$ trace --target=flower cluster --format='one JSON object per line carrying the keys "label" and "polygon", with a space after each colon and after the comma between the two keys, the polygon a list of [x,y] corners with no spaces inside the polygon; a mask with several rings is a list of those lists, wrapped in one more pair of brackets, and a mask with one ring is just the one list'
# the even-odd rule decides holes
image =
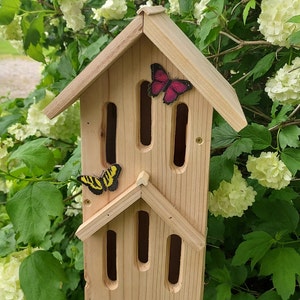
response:
{"label": "flower cluster", "polygon": [[21,263],[30,253],[28,247],[27,249],[17,252],[12,253],[4,258],[0,258],[0,274],[1,278],[0,283],[0,291],[1,299],[17,300],[21,300],[25,299],[22,291],[20,287],[19,274],[19,268]]}
{"label": "flower cluster", "polygon": [[93,18],[99,21],[102,17],[103,18],[107,20],[111,20],[116,19],[114,20],[122,19],[125,15],[127,12],[127,8],[126,1],[122,0],[107,0],[104,5],[100,8],[98,9],[92,8],[93,14],[94,12],[94,16]]}
{"label": "flower cluster", "polygon": [[201,1],[197,3],[196,2],[194,6],[194,10],[193,14],[196,20],[197,20],[197,24],[200,24],[203,18],[204,18],[205,10],[207,7],[207,5],[210,0],[201,0]]}
{"label": "flower cluster", "polygon": [[289,44],[288,37],[294,32],[300,30],[300,24],[288,22],[289,19],[294,16],[300,14],[300,1],[289,0],[285,1],[279,0],[262,0],[261,7],[261,13],[258,19],[259,27],[260,32],[265,36],[266,40],[275,45],[281,46],[290,47],[290,42]]}
{"label": "flower cluster", "polygon": [[66,141],[70,141],[74,137],[79,135],[80,129],[79,102],[74,104],[61,114],[51,120],[43,113],[43,109],[48,105],[53,98],[53,94],[47,93],[46,97],[42,100],[37,103],[31,105],[31,106],[28,110],[27,121],[26,119],[27,124],[16,123],[8,128],[8,132],[12,135],[18,140],[22,141],[26,139],[27,137],[35,135],[36,136],[45,136]]}
{"label": "flower cluster", "polygon": [[293,60],[291,65],[285,64],[282,68],[277,71],[276,75],[268,80],[266,84],[265,90],[270,98],[274,101],[278,101],[282,104],[290,104],[295,105],[300,104],[300,57],[297,57]]}
{"label": "flower cluster", "polygon": [[234,166],[234,173],[230,183],[223,180],[220,184],[219,188],[209,193],[209,200],[208,202],[209,210],[215,217],[220,215],[226,218],[236,216],[242,216],[244,212],[248,207],[252,205],[255,200],[256,192],[251,186],[248,186],[246,180],[242,176],[241,172],[238,170],[237,166]]}
{"label": "flower cluster", "polygon": [[180,10],[179,1],[177,0],[169,0],[170,5],[169,12],[169,13],[174,14],[180,14]]}
{"label": "flower cluster", "polygon": [[13,47],[20,53],[24,52],[23,48],[23,44],[22,37],[23,36],[21,28],[21,19],[18,15],[10,24],[6,25],[0,25],[0,38],[3,38],[4,40],[8,40]]}
{"label": "flower cluster", "polygon": [[72,0],[74,1],[66,0],[58,0],[59,5],[60,3],[60,8],[63,14],[63,18],[64,18],[66,22],[66,26],[71,29],[75,32],[80,30],[84,28],[85,26],[85,19],[81,12],[81,10],[86,0]]}
{"label": "flower cluster", "polygon": [[262,152],[258,158],[251,156],[248,157],[247,166],[246,164],[247,169],[251,174],[250,178],[257,179],[259,183],[263,186],[279,190],[287,186],[290,182],[292,178],[292,174],[291,173],[286,166],[278,157],[278,152]]}
{"label": "flower cluster", "polygon": [[8,157],[8,149],[12,147],[13,147],[14,143],[12,139],[12,138],[1,139],[0,137],[0,170],[6,170],[6,165]]}
{"label": "flower cluster", "polygon": [[71,195],[74,197],[72,202],[67,207],[65,214],[67,216],[75,216],[79,214],[81,212],[82,208],[82,201],[81,186],[79,187],[74,186],[70,187],[70,183],[68,187],[71,191]]}

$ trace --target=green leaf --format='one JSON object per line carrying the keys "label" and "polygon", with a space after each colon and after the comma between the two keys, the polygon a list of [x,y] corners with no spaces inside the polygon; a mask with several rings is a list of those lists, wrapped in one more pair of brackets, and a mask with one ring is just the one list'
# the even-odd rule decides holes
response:
{"label": "green leaf", "polygon": [[257,300],[282,300],[281,298],[276,291],[272,290],[268,291],[262,294]]}
{"label": "green leaf", "polygon": [[300,170],[300,149],[287,148],[286,147],[282,153],[281,153],[280,157],[292,174],[295,175],[298,170]]}
{"label": "green leaf", "polygon": [[300,146],[299,137],[300,133],[300,129],[299,127],[295,125],[291,125],[291,126],[284,127],[279,133],[279,142],[282,149],[285,149],[287,145],[288,146],[296,148]]}
{"label": "green leaf", "polygon": [[46,234],[50,229],[50,222],[53,217],[58,217],[62,218],[63,208],[62,196],[59,190],[52,184],[48,182],[39,182],[29,185],[15,194],[7,203],[7,211],[14,226],[16,231],[20,234],[19,242],[37,244],[42,241]]}
{"label": "green leaf", "polygon": [[65,300],[66,297],[62,290],[62,283],[66,281],[66,276],[64,270],[62,266],[57,259],[55,259],[51,253],[44,251],[40,250],[32,253],[31,255],[24,259],[20,267],[20,284],[26,298],[26,299],[37,300],[47,300],[51,299],[60,300]]}
{"label": "green leaf", "polygon": [[65,181],[69,179],[73,176],[76,177],[79,175],[81,166],[81,145],[79,144],[75,150],[70,158],[60,170],[56,178],[57,178],[58,181]]}
{"label": "green leaf", "polygon": [[72,240],[67,247],[66,252],[67,256],[74,262],[75,269],[79,270],[79,271],[84,269],[83,252],[83,244],[81,240]]}
{"label": "green leaf", "polygon": [[221,29],[220,23],[220,19],[219,17],[223,10],[224,4],[224,0],[211,0],[207,6],[206,12],[204,17],[202,21],[201,22],[201,26],[196,29],[195,34],[195,35],[199,41],[198,42],[198,46],[201,51],[211,43],[216,40],[219,35],[219,33]]}
{"label": "green leaf", "polygon": [[253,80],[257,80],[256,79],[261,77],[266,74],[266,73],[271,67],[273,63],[276,56],[276,53],[274,52],[270,52],[272,53],[269,53],[259,60],[250,73],[249,76],[253,76]]}
{"label": "green leaf", "polygon": [[240,138],[234,142],[224,151],[223,156],[228,159],[230,160],[234,160],[240,155],[243,153],[251,153],[251,151],[253,148],[253,143],[252,139],[248,138]]}
{"label": "green leaf", "polygon": [[277,114],[277,110],[280,105],[279,103],[275,101],[272,106],[271,113],[272,120],[269,124],[268,127],[270,128],[286,121],[289,117],[288,118],[288,113],[294,109],[292,105],[282,105],[280,110]]}
{"label": "green leaf", "polygon": [[240,293],[232,296],[231,300],[255,300],[256,298],[252,295],[247,293],[241,292]]}
{"label": "green leaf", "polygon": [[259,202],[254,203],[253,208],[255,215],[261,219],[261,223],[259,226],[260,229],[270,232],[271,234],[275,234],[283,231],[292,232],[296,230],[299,220],[299,216],[298,212],[295,208],[289,201],[276,199],[275,200],[271,199],[264,199]]}
{"label": "green leaf", "polygon": [[91,61],[100,51],[103,47],[105,45],[106,45],[109,39],[108,35],[102,35],[98,40],[91,44],[87,47],[83,49],[79,57],[79,61],[81,65],[85,60],[86,59],[88,59],[88,61]]}
{"label": "green leaf", "polygon": [[24,48],[25,50],[29,49],[29,48],[31,44],[35,46],[39,44],[43,39],[44,33],[44,20],[45,14],[43,13],[39,13],[41,14],[35,14],[33,19],[29,14],[27,18],[22,18],[22,29],[24,37]]}
{"label": "green leaf", "polygon": [[297,199],[299,196],[299,194],[290,187],[288,187],[278,190],[272,190],[271,194],[270,195],[270,199],[275,200],[284,200],[289,202],[289,201]]}
{"label": "green leaf", "polygon": [[296,31],[298,32],[293,32],[288,38],[289,43],[292,45],[299,45],[300,43],[300,31]]}
{"label": "green leaf", "polygon": [[8,162],[17,161],[21,161],[25,163],[25,164],[33,175],[38,176],[52,171],[55,164],[53,153],[44,145],[49,139],[43,138],[39,138],[41,139],[34,140],[26,143],[22,145],[15,151],[11,155]]}
{"label": "green leaf", "polygon": [[259,124],[253,123],[249,125],[240,131],[240,134],[242,138],[248,138],[252,140],[253,142],[253,150],[262,150],[269,147],[270,146],[272,141],[272,137],[270,131],[264,126]]}
{"label": "green leaf", "polygon": [[287,20],[287,22],[296,23],[300,23],[300,15],[295,15],[297,16],[294,16]]}
{"label": "green leaf", "polygon": [[224,147],[228,146],[229,145],[235,141],[239,136],[237,132],[227,123],[223,122],[220,126],[213,128],[212,133],[212,143],[211,145],[213,149]]}
{"label": "green leaf", "polygon": [[295,291],[296,275],[300,275],[300,254],[293,248],[287,248],[277,248],[272,250],[262,259],[260,271],[259,275],[266,275],[264,276],[272,275],[273,284],[276,289],[278,294],[282,297],[283,300],[287,300]]}
{"label": "green leaf", "polygon": [[252,9],[250,8],[255,9],[256,5],[256,0],[250,0],[246,5],[243,11],[243,23],[246,24],[247,16],[248,18],[249,10]]}
{"label": "green leaf", "polygon": [[13,20],[15,15],[18,11],[21,3],[20,0],[1,0],[0,5],[0,25],[6,25],[10,24]]}
{"label": "green leaf", "polygon": [[219,284],[216,288],[217,294],[217,296],[216,300],[230,300],[231,298],[231,285],[230,285],[226,283],[221,283],[223,284]]}
{"label": "green leaf", "polygon": [[216,190],[223,179],[224,180],[230,182],[231,179],[233,174],[233,165],[234,165],[233,161],[227,159],[221,156],[215,156],[211,158],[210,163],[210,173],[209,178],[210,178],[209,182],[210,184],[210,190]]}
{"label": "green leaf", "polygon": [[255,105],[259,104],[260,100],[261,100],[261,96],[262,92],[260,89],[259,91],[255,91],[251,92],[246,95],[242,97],[240,97],[240,101],[242,105]]}
{"label": "green leaf", "polygon": [[244,236],[245,241],[240,244],[237,249],[234,256],[232,261],[232,265],[244,265],[247,261],[251,259],[251,268],[253,269],[257,262],[261,260],[264,256],[270,249],[274,242],[274,238],[267,233],[263,231],[255,231]]}
{"label": "green leaf", "polygon": [[14,251],[16,247],[15,232],[13,228],[12,224],[9,224],[4,227],[0,229],[0,257],[6,256]]}
{"label": "green leaf", "polygon": [[18,122],[17,121],[21,118],[22,115],[18,112],[16,111],[15,113],[1,117],[0,122],[0,136],[6,132],[8,127],[13,124]]}
{"label": "green leaf", "polygon": [[39,62],[46,64],[46,62],[45,57],[44,57],[42,48],[40,44],[34,45],[31,42],[30,44],[27,50],[26,49],[26,54],[32,58],[33,59]]}
{"label": "green leaf", "polygon": [[189,13],[193,9],[194,1],[192,0],[179,0],[179,4],[180,10],[181,15],[185,15]]}
{"label": "green leaf", "polygon": [[66,54],[64,54],[61,58],[58,65],[58,69],[57,69],[60,74],[61,78],[63,78],[67,80],[68,82],[72,80],[76,75],[76,72],[72,64],[72,59]]}

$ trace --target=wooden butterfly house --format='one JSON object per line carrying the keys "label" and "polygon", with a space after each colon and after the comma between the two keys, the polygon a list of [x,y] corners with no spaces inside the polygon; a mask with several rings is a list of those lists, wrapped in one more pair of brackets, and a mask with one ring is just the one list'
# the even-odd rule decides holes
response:
{"label": "wooden butterfly house", "polygon": [[81,103],[82,163],[82,175],[78,179],[83,182],[83,222],[76,234],[84,243],[85,275],[86,282],[85,297],[90,300],[132,300],[201,299],[203,292],[205,248],[207,225],[207,201],[211,130],[213,109],[217,110],[232,127],[238,131],[247,124],[237,97],[233,89],[165,13],[163,7],[142,8],[136,17],[52,102],[44,111],[52,119],[79,98]]}

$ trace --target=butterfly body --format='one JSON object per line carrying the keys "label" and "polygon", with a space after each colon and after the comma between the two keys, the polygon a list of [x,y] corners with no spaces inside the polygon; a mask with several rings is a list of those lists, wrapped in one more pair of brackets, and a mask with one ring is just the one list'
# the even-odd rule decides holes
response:
{"label": "butterfly body", "polygon": [[151,73],[152,81],[149,87],[148,91],[150,96],[156,96],[163,92],[165,93],[163,99],[163,103],[170,104],[177,100],[178,96],[189,90],[193,87],[191,83],[187,80],[179,79],[170,79],[167,73],[164,69],[160,64],[155,63],[151,65]]}
{"label": "butterfly body", "polygon": [[113,165],[103,172],[100,177],[91,176],[87,175],[81,175],[77,177],[77,180],[88,187],[91,192],[97,195],[101,195],[104,191],[110,190],[108,191],[113,191],[117,189],[118,185],[118,178],[121,171],[121,166],[118,164],[113,164]]}

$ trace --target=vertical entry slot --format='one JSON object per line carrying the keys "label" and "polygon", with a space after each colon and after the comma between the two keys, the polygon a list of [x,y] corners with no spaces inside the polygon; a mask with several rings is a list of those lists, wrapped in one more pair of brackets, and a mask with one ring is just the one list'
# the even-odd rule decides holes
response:
{"label": "vertical entry slot", "polygon": [[107,277],[111,283],[116,282],[117,280],[117,247],[116,243],[117,241],[116,236],[116,232],[112,230],[108,230],[107,232],[106,241],[106,259]]}
{"label": "vertical entry slot", "polygon": [[179,235],[173,234],[168,237],[169,241],[168,240],[169,250],[169,257],[168,276],[168,280],[169,284],[174,285],[180,284],[179,283],[180,272],[182,245],[182,240]]}
{"label": "vertical entry slot", "polygon": [[188,107],[185,103],[181,103],[176,106],[175,134],[174,132],[174,152],[173,161],[174,165],[178,167],[182,167],[185,163],[186,151],[187,130],[188,118]]}
{"label": "vertical entry slot", "polygon": [[106,131],[105,138],[106,136],[105,143],[105,148],[106,162],[110,164],[116,163],[116,139],[117,119],[117,108],[115,104],[111,102],[110,102],[106,104]]}
{"label": "vertical entry slot", "polygon": [[146,265],[148,263],[149,259],[149,216],[148,212],[144,211],[138,211],[138,247],[137,251],[138,257],[138,262],[139,260],[141,270],[144,270],[148,269]]}
{"label": "vertical entry slot", "polygon": [[140,143],[144,146],[148,146],[151,144],[152,138],[151,131],[152,115],[151,111],[152,107],[152,100],[150,96],[148,94],[148,90],[149,82],[147,81],[143,81],[140,86],[140,101],[139,105],[140,111],[140,120],[139,124],[140,136]]}

